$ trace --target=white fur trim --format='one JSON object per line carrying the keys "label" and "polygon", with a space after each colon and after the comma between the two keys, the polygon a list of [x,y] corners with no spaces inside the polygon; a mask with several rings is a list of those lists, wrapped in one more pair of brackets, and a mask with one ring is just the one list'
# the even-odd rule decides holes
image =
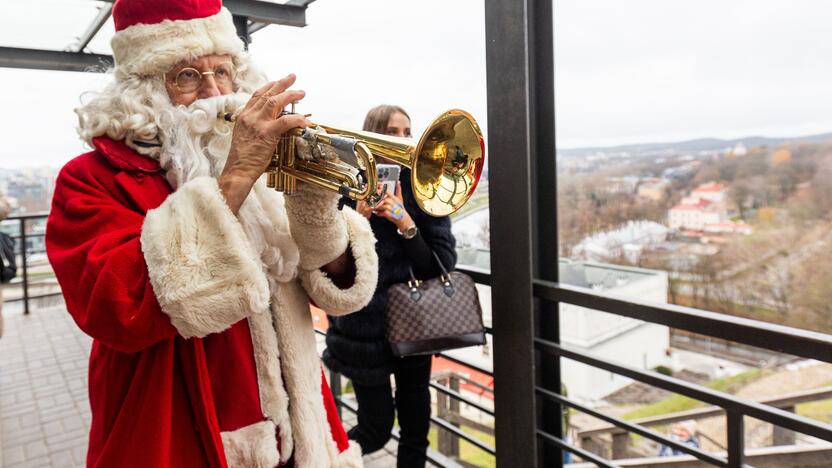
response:
{"label": "white fur trim", "polygon": [[298,183],[296,194],[284,197],[286,210],[289,220],[291,233],[300,250],[300,269],[312,270],[317,269],[333,261],[345,252],[348,244],[348,237],[344,219],[336,207],[341,196],[336,192],[321,189],[305,183]]}
{"label": "white fur trim", "polygon": [[226,54],[234,56],[243,52],[244,46],[235,29],[232,16],[226,8],[222,8],[220,12],[209,17],[186,20],[165,20],[156,24],[137,24],[121,30],[114,35],[111,42],[117,73],[147,75],[165,72],[177,63],[210,54]]}
{"label": "white fur trim", "polygon": [[286,392],[280,364],[280,353],[272,318],[269,314],[256,314],[248,318],[256,367],[261,409],[264,415],[277,425],[277,432],[281,442],[281,462],[285,463],[291,455],[293,450],[293,442],[291,421],[289,415],[289,398]]}
{"label": "white fur trim", "polygon": [[307,270],[301,270],[298,275],[310,297],[315,301],[316,305],[331,315],[341,315],[355,312],[368,304],[377,286],[378,274],[378,260],[375,248],[376,241],[369,224],[365,218],[354,211],[345,207],[342,213],[346,223],[349,240],[356,267],[356,277],[353,285],[347,289],[339,289],[321,269]]}
{"label": "white fur trim", "polygon": [[360,447],[357,443],[351,443],[349,447],[344,451],[338,454],[332,465],[333,468],[363,468],[363,462],[362,453]]}
{"label": "white fur trim", "polygon": [[280,463],[280,456],[278,452],[275,425],[270,421],[263,421],[233,431],[221,432],[221,436],[226,459],[229,468],[274,468]]}
{"label": "white fur trim", "polygon": [[297,280],[281,284],[272,297],[272,314],[278,338],[284,382],[290,400],[289,411],[293,433],[294,451],[293,455],[295,464],[298,468],[309,468],[330,467],[334,458],[330,448],[334,443],[327,420],[321,390],[322,380],[321,363],[317,354],[315,337],[309,305],[309,299]]}
{"label": "white fur trim", "polygon": [[201,337],[222,331],[243,318],[267,311],[269,307],[269,285],[258,257],[251,247],[240,224],[225,202],[215,180],[210,177],[198,177],[188,182],[167,198],[160,207],[148,212],[142,228],[141,243],[153,290],[164,312],[170,316],[172,323],[184,338]]}

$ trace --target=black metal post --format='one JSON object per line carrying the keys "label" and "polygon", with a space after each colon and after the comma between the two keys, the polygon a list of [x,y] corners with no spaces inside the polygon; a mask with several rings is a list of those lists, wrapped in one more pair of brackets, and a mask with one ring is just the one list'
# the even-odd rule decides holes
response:
{"label": "black metal post", "polygon": [[[531,160],[532,166],[531,174],[534,182],[533,205],[534,226],[533,235],[533,273],[536,278],[556,282],[559,277],[559,259],[557,215],[557,187],[555,125],[553,7],[551,0],[527,1],[529,68],[531,82],[529,92]],[[559,302],[535,300],[537,332],[540,337],[559,343]],[[545,399],[537,401],[540,408],[538,424],[544,431],[563,439],[564,432],[561,405],[556,400]],[[561,393],[561,371],[559,358],[546,355],[538,355],[538,367],[537,378],[541,387],[555,393]],[[562,450],[557,444],[542,444],[539,459],[540,466],[561,466],[563,457]]]}
{"label": "black metal post", "polygon": [[330,371],[330,387],[332,392],[336,407],[337,412],[339,419],[342,419],[342,405],[341,401],[342,395],[342,386],[341,375],[334,371]]}
{"label": "black metal post", "polygon": [[27,247],[26,226],[26,219],[22,217],[19,221],[19,225],[21,245],[20,245],[22,273],[22,284],[24,307],[24,314],[27,315],[30,313],[29,297],[29,292],[28,288],[29,284],[28,275]]}
{"label": "black metal post", "polygon": [[743,466],[744,462],[744,417],[742,413],[731,411],[726,411],[727,425],[727,437],[728,459],[728,467],[733,468],[739,468]]}
{"label": "black metal post", "polygon": [[534,332],[532,286],[534,254],[533,245],[532,134],[532,112],[530,100],[533,93],[530,73],[529,28],[532,0],[509,2],[497,0],[485,0],[486,63],[487,67],[489,182],[491,243],[492,299],[494,342],[495,428],[497,449],[496,460],[498,467],[537,467],[537,452],[534,350],[532,344]]}
{"label": "black metal post", "polygon": [[233,15],[233,20],[236,30],[238,37],[244,42],[244,46],[247,51],[249,46],[251,42],[251,38],[249,28],[249,18],[246,16],[237,15]]}

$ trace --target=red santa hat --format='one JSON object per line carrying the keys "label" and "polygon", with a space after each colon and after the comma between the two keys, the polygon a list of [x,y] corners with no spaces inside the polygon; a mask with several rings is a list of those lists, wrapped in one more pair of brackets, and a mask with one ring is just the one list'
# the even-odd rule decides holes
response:
{"label": "red santa hat", "polygon": [[234,56],[243,52],[244,44],[237,34],[231,14],[222,5],[221,0],[116,0],[112,11],[116,32],[111,42],[117,72],[140,75],[150,75],[164,72],[177,63],[210,54],[226,54]]}

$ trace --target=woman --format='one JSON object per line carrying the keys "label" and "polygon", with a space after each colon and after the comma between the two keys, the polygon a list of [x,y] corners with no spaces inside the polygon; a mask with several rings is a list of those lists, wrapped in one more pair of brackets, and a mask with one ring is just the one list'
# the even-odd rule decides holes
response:
{"label": "woman", "polygon": [[[440,270],[431,253],[435,252],[448,270],[456,264],[455,242],[449,218],[434,218],[419,210],[411,191],[410,170],[403,169],[395,193],[387,193],[381,203],[374,209],[359,201],[355,209],[368,218],[377,240],[376,248],[379,260],[379,282],[374,297],[364,309],[349,316],[331,317],[323,359],[328,367],[352,379],[358,403],[358,424],[349,431],[349,438],[359,443],[365,455],[380,449],[389,441],[397,412],[400,429],[397,464],[399,468],[425,466],[431,408],[429,387],[431,356],[394,357],[384,335],[385,312],[389,286],[409,280],[411,267],[418,278],[425,279],[439,276]],[[363,130],[400,137],[410,137],[410,117],[400,106],[382,105],[369,110],[364,123]],[[395,378],[395,399],[391,387],[390,374]]]}

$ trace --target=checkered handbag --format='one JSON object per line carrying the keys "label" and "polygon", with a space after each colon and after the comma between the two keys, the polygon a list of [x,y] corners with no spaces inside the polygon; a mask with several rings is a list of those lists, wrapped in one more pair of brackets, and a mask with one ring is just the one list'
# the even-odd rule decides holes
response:
{"label": "checkered handbag", "polygon": [[475,283],[469,276],[459,272],[448,273],[437,255],[433,253],[434,257],[439,264],[442,274],[439,278],[431,279],[423,282],[416,279],[411,268],[411,280],[406,283],[394,284],[389,290],[385,321],[385,333],[394,355],[399,356],[434,354],[444,350],[485,344],[485,329],[483,325],[481,308]]}

